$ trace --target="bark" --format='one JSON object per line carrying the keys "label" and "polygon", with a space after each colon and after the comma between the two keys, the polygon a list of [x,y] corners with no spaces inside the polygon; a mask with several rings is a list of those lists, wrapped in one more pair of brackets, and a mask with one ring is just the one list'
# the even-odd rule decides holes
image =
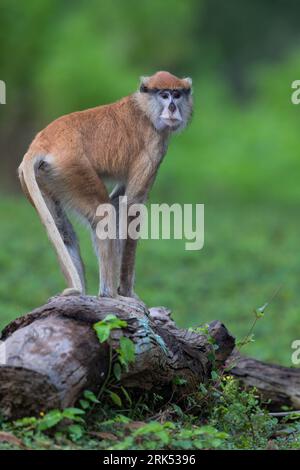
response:
{"label": "bark", "polygon": [[[215,364],[228,370],[246,386],[255,386],[264,400],[271,400],[270,407],[277,410],[282,404],[300,408],[300,370],[264,363],[254,359],[242,357],[234,350],[235,342],[232,336],[221,322],[215,321],[208,325],[209,336],[178,328],[171,318],[169,310],[163,307],[147,308],[143,303],[132,299],[114,299],[85,296],[58,297],[53,298],[46,304],[12,322],[3,330],[1,338],[0,360],[0,413],[10,419],[35,415],[53,408],[63,408],[75,405],[84,390],[92,390],[97,394],[106,381],[111,371],[112,357],[114,362],[121,335],[125,335],[133,341],[135,346],[135,359],[126,371],[123,367],[120,384],[134,395],[151,390],[164,395],[168,400],[175,394],[194,392],[202,384],[210,381],[212,368]],[[105,318],[109,314],[114,314],[128,324],[125,328],[113,330],[108,342],[100,343],[93,328],[93,324]],[[184,379],[185,385],[176,385],[174,378]],[[217,346],[214,355],[211,337]]]}
{"label": "bark", "polygon": [[[209,380],[213,364],[213,349],[206,335],[200,335],[190,331],[177,328],[171,319],[169,311],[161,307],[149,309],[141,302],[127,299],[113,299],[84,296],[78,297],[53,297],[48,303],[10,323],[2,332],[2,356],[5,356],[5,364],[0,366],[0,410],[5,417],[12,418],[34,415],[52,408],[62,408],[74,405],[84,390],[91,390],[97,393],[107,377],[110,367],[110,352],[117,350],[121,335],[129,337],[135,344],[135,361],[121,374],[121,385],[138,393],[148,390],[162,391],[168,395],[174,393],[174,377],[181,377],[187,384],[182,388],[186,393],[195,389],[199,384]],[[211,322],[209,329],[219,346],[216,359],[224,361],[234,348],[234,339],[220,322]],[[113,330],[109,342],[100,344],[92,325],[112,313],[128,323],[125,328]]]}
{"label": "bark", "polygon": [[289,406],[294,409],[300,409],[300,369],[285,367],[274,364],[270,364],[248,357],[239,356],[236,352],[229,358],[228,363],[234,366],[231,370],[231,374],[240,380],[246,387],[256,387],[262,399],[271,410],[280,410],[282,405]]}

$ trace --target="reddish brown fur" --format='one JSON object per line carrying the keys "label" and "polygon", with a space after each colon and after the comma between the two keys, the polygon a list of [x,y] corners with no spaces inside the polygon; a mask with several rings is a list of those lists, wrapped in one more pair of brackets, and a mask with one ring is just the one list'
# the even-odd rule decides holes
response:
{"label": "reddish brown fur", "polygon": [[174,89],[178,88],[189,89],[190,87],[189,83],[185,80],[184,79],[180,79],[168,72],[162,71],[160,71],[148,78],[150,79],[147,82],[147,87],[151,89],[151,88],[156,89],[154,88],[161,89]]}
{"label": "reddish brown fur", "polygon": [[[51,123],[36,136],[22,162],[19,173],[23,190],[32,204],[36,206],[40,216],[57,251],[60,263],[68,281],[70,288],[80,284],[70,258],[63,245],[43,202],[37,193],[40,188],[45,195],[55,202],[74,209],[87,219],[94,229],[97,223],[96,211],[99,204],[110,202],[110,198],[103,179],[108,176],[125,187],[128,204],[145,201],[160,163],[166,151],[170,129],[160,131],[156,129],[144,108],[147,104],[145,96],[139,102],[133,94],[110,105],[101,106],[63,116]],[[135,241],[127,240],[124,245],[120,287],[123,295],[132,295],[134,252]],[[104,253],[100,264],[103,277],[108,285],[108,295],[115,295],[114,280],[115,269],[114,262],[114,250],[112,241],[109,245],[99,240],[100,251]],[[156,88],[187,88],[191,85],[185,79],[181,80],[167,72],[160,72],[149,78],[148,86]],[[36,176],[38,187],[34,181],[34,173],[35,161],[39,164]],[[65,221],[62,227],[68,225]]]}
{"label": "reddish brown fur", "polygon": [[138,173],[145,180],[145,173],[151,173],[153,164],[152,160],[144,155],[145,150],[154,145],[149,143],[156,142],[157,148],[155,153],[160,151],[166,135],[160,135],[156,132],[148,118],[140,110],[132,96],[129,96],[111,105],[101,106],[80,112],[76,112],[62,117],[53,122],[37,135],[26,154],[25,159],[30,159],[38,155],[51,155],[53,159],[53,165],[57,174],[54,192],[60,191],[56,184],[61,184],[63,192],[67,191],[74,202],[78,199],[84,199],[89,209],[94,210],[98,203],[108,201],[108,194],[101,182],[100,177],[109,176],[126,183],[133,177],[133,173]]}

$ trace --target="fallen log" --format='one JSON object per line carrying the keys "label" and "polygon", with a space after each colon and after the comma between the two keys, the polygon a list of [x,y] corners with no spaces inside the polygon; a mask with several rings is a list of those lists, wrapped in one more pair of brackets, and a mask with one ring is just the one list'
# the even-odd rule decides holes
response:
{"label": "fallen log", "polygon": [[[117,350],[121,336],[125,335],[133,341],[135,348],[135,359],[121,375],[120,384],[127,388],[139,393],[149,390],[163,391],[171,396],[176,386],[173,379],[182,378],[185,392],[192,391],[202,383],[206,383],[210,378],[214,360],[213,347],[207,336],[177,328],[170,316],[170,312],[162,307],[149,309],[141,302],[129,299],[115,299],[86,296],[73,296],[69,297],[54,297],[46,304],[12,322],[3,330],[1,338],[5,361],[0,367],[0,411],[6,418],[14,418],[35,415],[53,408],[64,408],[74,405],[84,390],[91,390],[97,393],[107,378],[110,367],[110,349]],[[214,321],[210,325],[208,330],[218,345],[217,360],[225,361],[234,347],[234,339],[220,322]],[[109,342],[100,343],[92,327],[95,323],[104,319],[109,314],[114,314],[128,325],[121,329],[112,330]]]}
{"label": "fallen log", "polygon": [[249,357],[240,356],[236,350],[230,357],[227,362],[230,368],[230,373],[242,382],[245,386],[250,388],[255,387],[258,391],[261,399],[270,410],[280,410],[283,405],[288,406],[296,410],[300,409],[300,368],[284,367],[279,365],[266,363]]}
{"label": "fallen log", "polygon": [[[39,414],[53,408],[63,408],[75,405],[84,390],[91,390],[97,393],[104,386],[111,371],[111,352],[117,350],[122,335],[132,340],[135,348],[135,361],[129,364],[128,370],[123,368],[119,383],[135,395],[150,390],[163,394],[167,399],[177,393],[189,393],[198,389],[200,383],[207,384],[211,378],[212,368],[217,365],[236,377],[246,386],[255,386],[265,401],[272,400],[267,406],[278,410],[282,404],[300,408],[300,370],[267,364],[250,358],[241,357],[235,349],[234,339],[223,324],[217,320],[208,325],[208,335],[178,328],[170,316],[170,311],[164,307],[148,308],[142,302],[126,298],[112,299],[87,296],[77,296],[63,297],[59,296],[50,299],[48,303],[13,321],[2,332],[2,356],[5,360],[0,367],[0,413],[10,419]],[[113,314],[127,323],[122,329],[112,330],[109,341],[100,343],[93,328],[95,323],[104,319],[109,314]],[[217,345],[217,349],[213,348],[212,342]],[[181,385],[176,384],[179,377]]]}

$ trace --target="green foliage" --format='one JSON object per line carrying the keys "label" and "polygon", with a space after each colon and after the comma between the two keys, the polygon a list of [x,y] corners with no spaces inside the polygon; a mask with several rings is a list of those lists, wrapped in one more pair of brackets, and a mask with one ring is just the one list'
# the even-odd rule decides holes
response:
{"label": "green foliage", "polygon": [[63,418],[63,413],[59,410],[53,410],[48,413],[42,418],[39,421],[37,426],[40,431],[44,431],[49,429],[53,427],[59,423]]}
{"label": "green foliage", "polygon": [[109,337],[112,330],[115,329],[121,328],[126,326],[128,324],[124,321],[118,318],[113,314],[108,314],[105,318],[105,319],[94,324],[93,327],[96,332],[98,338],[101,344],[102,343],[106,341],[107,341]]}
{"label": "green foliage", "polygon": [[24,418],[16,421],[15,426],[19,428],[30,426],[31,427],[35,427],[39,431],[45,431],[55,426],[59,423],[66,419],[72,421],[83,422],[81,415],[84,415],[85,412],[81,409],[77,408],[67,408],[62,411],[58,410],[52,410],[45,414],[41,413],[42,418]]}
{"label": "green foliage", "polygon": [[185,385],[187,381],[185,381],[187,380],[178,376],[176,376],[175,378],[174,376],[173,383],[176,385]]}
{"label": "green foliage", "polygon": [[92,411],[92,410],[95,405],[95,404],[99,404],[100,402],[93,392],[89,391],[90,390],[85,390],[83,394],[83,399],[82,397],[79,401],[80,407],[81,405],[82,410],[87,411]]}
{"label": "green foliage", "polygon": [[88,390],[84,391],[83,395],[85,399],[93,403],[99,403],[99,401],[96,397],[94,393]]}
{"label": "green foliage", "polygon": [[113,372],[115,377],[117,381],[120,381],[121,377],[122,370],[121,366],[119,362],[116,362],[113,367]]}
{"label": "green foliage", "polygon": [[120,338],[120,345],[119,349],[117,349],[118,354],[118,358],[121,364],[126,367],[127,369],[130,362],[134,362],[135,358],[135,347],[133,341],[128,338],[124,336]]}
{"label": "green foliage", "polygon": [[2,425],[5,430],[9,430],[22,438],[25,446],[29,447],[34,446],[38,443],[44,441],[47,448],[49,440],[45,434],[60,426],[60,431],[59,435],[63,434],[70,437],[74,441],[76,441],[82,437],[85,431],[84,430],[85,422],[83,418],[85,411],[79,408],[67,408],[63,410],[54,409],[46,413],[41,412],[39,418],[31,417],[26,417],[18,420],[12,423],[3,423]]}
{"label": "green foliage", "polygon": [[[119,340],[119,348],[116,348],[116,352],[118,353],[117,359],[119,362],[114,362],[113,369],[114,375],[117,380],[120,380],[121,374],[121,365],[128,369],[129,362],[134,362],[135,356],[135,346],[132,340],[125,336],[121,336]],[[105,317],[105,319],[94,324],[93,327],[96,332],[98,338],[101,344],[102,343],[108,340],[110,336],[112,330],[117,329],[123,328],[127,326],[127,322],[118,318],[114,314],[110,314]]]}
{"label": "green foliage", "polygon": [[[109,342],[110,354],[108,372],[107,376],[94,403],[99,403],[100,396],[104,393],[109,396],[111,402],[119,408],[123,407],[123,403],[119,394],[111,390],[111,387],[116,387],[120,381],[122,373],[122,367],[124,367],[127,372],[129,364],[135,360],[135,346],[132,340],[123,335],[119,339],[119,347],[113,348],[112,344]],[[123,328],[127,326],[127,322],[120,319],[113,314],[109,314],[102,320],[93,325],[100,343],[108,341],[113,330]],[[132,403],[130,396],[126,390],[122,387],[120,387],[127,402],[131,405]],[[89,406],[83,399],[81,402],[85,410]],[[90,394],[92,392],[85,392],[86,394]]]}
{"label": "green foliage", "polygon": [[262,449],[266,448],[268,441],[276,428],[277,420],[269,416],[268,413],[261,408],[258,397],[254,389],[249,391],[244,390],[240,390],[238,382],[228,375],[223,378],[219,388],[215,394],[216,402],[212,410],[210,422],[214,425],[217,426],[219,430],[226,433],[231,436],[226,447],[230,448],[243,449],[247,448],[258,449]]}
{"label": "green foliage", "polygon": [[[299,414],[290,414],[280,422],[261,408],[255,389],[251,390],[240,389],[237,381],[231,377],[218,375],[217,380],[199,388],[199,394],[187,397],[181,404],[169,403],[165,406],[160,400],[152,400],[152,409],[145,407],[135,407],[131,401],[129,410],[122,410],[123,414],[110,407],[109,401],[101,401],[101,405],[93,409],[93,413],[87,421],[85,411],[79,408],[71,408],[64,410],[52,410],[39,418],[27,417],[11,423],[3,421],[0,425],[0,430],[9,436],[13,435],[27,448],[35,448],[78,449],[76,448],[121,450],[134,449],[181,449],[185,450],[208,449],[278,449],[285,448],[300,449],[300,435]],[[119,394],[110,391],[107,395],[113,404],[120,408],[123,404]],[[87,391],[83,394],[92,404],[97,399],[92,392]],[[151,404],[150,397],[146,395],[140,398]],[[153,420],[153,413],[157,414],[159,409],[159,419]],[[8,444],[0,444],[0,448],[6,448]],[[201,409],[200,416],[197,409]]]}
{"label": "green foliage", "polygon": [[113,404],[120,408],[122,407],[122,401],[119,395],[116,393],[109,390],[107,392]]}
{"label": "green foliage", "polygon": [[193,449],[216,449],[220,447],[228,437],[226,433],[217,431],[213,426],[204,426],[198,427],[194,426],[190,428],[181,429],[173,423],[168,421],[162,424],[153,420],[139,428],[121,442],[112,447],[113,450],[142,449],[151,449],[151,450],[164,448],[165,449],[182,449],[186,450]]}

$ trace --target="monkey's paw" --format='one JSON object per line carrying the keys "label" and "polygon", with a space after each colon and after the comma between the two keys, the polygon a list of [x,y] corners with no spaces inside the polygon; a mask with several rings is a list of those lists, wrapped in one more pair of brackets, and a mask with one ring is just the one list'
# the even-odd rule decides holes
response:
{"label": "monkey's paw", "polygon": [[59,295],[64,296],[71,296],[82,295],[82,292],[77,289],[73,288],[67,288]]}

